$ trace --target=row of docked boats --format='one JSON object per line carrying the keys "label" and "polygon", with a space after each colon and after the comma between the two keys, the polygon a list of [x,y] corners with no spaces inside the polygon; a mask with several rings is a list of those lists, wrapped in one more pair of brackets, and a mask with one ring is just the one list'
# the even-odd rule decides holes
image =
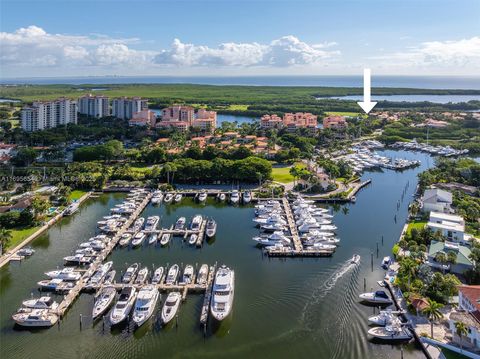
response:
{"label": "row of docked boats", "polygon": [[446,157],[451,156],[457,156],[461,155],[468,154],[469,150],[467,149],[459,150],[455,149],[450,146],[438,146],[430,145],[427,143],[421,143],[414,140],[411,142],[396,142],[390,146],[394,148],[399,148],[407,150],[427,152],[433,155],[446,156]]}
{"label": "row of docked boats", "polygon": [[[112,325],[121,323],[128,319],[131,312],[132,321],[138,327],[144,324],[153,314],[160,296],[158,285],[163,282],[164,267],[160,267],[155,272],[150,283],[142,286],[127,285],[121,289],[117,302],[113,306],[117,293],[115,287],[107,286],[101,289],[96,296],[92,314],[93,319],[99,318],[111,308],[109,315],[109,320]],[[212,289],[210,307],[210,312],[215,319],[221,321],[229,315],[233,306],[234,288],[234,271],[223,265],[216,272]],[[169,323],[177,314],[182,297],[179,291],[173,291],[168,294],[161,311],[161,319],[163,324]],[[204,264],[200,268],[195,279],[192,265],[187,265],[183,272],[183,280],[195,280],[197,284],[203,286],[207,284],[209,269],[208,265]],[[165,276],[165,284],[172,283],[179,272],[178,265],[172,265]]]}
{"label": "row of docked boats", "polygon": [[373,339],[391,342],[403,342],[411,340],[413,336],[408,327],[410,323],[406,322],[403,322],[400,316],[405,313],[402,311],[397,311],[390,309],[385,309],[389,306],[393,304],[393,301],[384,290],[378,290],[377,291],[360,294],[359,296],[361,303],[376,306],[383,308],[378,314],[370,316],[368,320],[369,325],[373,327],[368,330],[368,335]]}
{"label": "row of docked boats", "polygon": [[[232,204],[237,204],[242,203],[247,204],[251,202],[253,195],[251,191],[243,191],[233,190],[227,193],[221,192],[216,195],[216,199],[223,202],[228,200]],[[164,193],[159,190],[154,191],[151,199],[151,203],[155,205],[161,204],[162,202],[166,204],[173,203],[179,203],[183,198],[183,194],[180,192],[168,192]],[[204,190],[197,193],[194,197],[197,202],[201,203],[205,203],[208,197],[208,192]]]}

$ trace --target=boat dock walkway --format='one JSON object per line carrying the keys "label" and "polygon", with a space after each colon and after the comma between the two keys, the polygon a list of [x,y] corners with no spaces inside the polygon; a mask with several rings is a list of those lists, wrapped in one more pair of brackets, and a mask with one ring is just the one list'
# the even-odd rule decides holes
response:
{"label": "boat dock walkway", "polygon": [[294,247],[294,250],[299,251],[303,249],[303,248],[297,228],[294,216],[293,215],[288,199],[284,197],[283,199],[282,197],[282,202],[285,214],[287,219],[287,223],[290,231]]}
{"label": "boat dock walkway", "polygon": [[206,287],[205,295],[202,307],[200,319],[200,323],[205,327],[208,320],[209,309],[211,300],[212,292],[212,287],[216,270],[216,265],[210,267]]}
{"label": "boat dock walkway", "polygon": [[207,220],[203,219],[200,225],[199,229],[195,230],[187,229],[173,229],[173,225],[169,228],[165,228],[153,230],[141,230],[146,234],[153,234],[153,233],[157,234],[160,239],[163,234],[170,234],[175,237],[181,237],[185,240],[193,234],[199,235],[195,243],[196,247],[202,247],[205,236],[205,232]]}
{"label": "boat dock walkway", "polygon": [[59,304],[58,308],[53,312],[61,317],[63,317],[66,312],[87,284],[88,280],[102,264],[117,244],[120,238],[129,228],[148,204],[150,201],[152,194],[148,193],[142,202],[138,206],[137,208],[119,230],[101,253],[97,256],[95,260],[85,272],[81,279],[79,281],[69,292]]}

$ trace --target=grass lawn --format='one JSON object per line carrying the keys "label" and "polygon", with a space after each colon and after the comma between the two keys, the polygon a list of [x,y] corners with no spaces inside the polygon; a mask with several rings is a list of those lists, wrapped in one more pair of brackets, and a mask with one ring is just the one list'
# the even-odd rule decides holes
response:
{"label": "grass lawn", "polygon": [[25,229],[11,230],[12,238],[10,242],[9,248],[13,248],[14,247],[22,241],[32,234],[37,230],[38,230],[39,226],[28,228]]}
{"label": "grass lawn", "polygon": [[74,201],[79,199],[88,191],[77,190],[75,190],[71,192],[68,198],[69,201]]}
{"label": "grass lawn", "polygon": [[425,221],[414,221],[409,223],[407,229],[407,233],[410,234],[411,230],[414,228],[418,230],[420,230],[425,227],[425,226],[427,222]]}
{"label": "grass lawn", "polygon": [[[289,183],[294,181],[294,177],[289,173],[291,166],[286,166],[284,167],[273,167],[272,170],[272,174],[273,180],[282,183]],[[295,165],[299,167],[306,167],[305,164],[301,163],[296,163]]]}
{"label": "grass lawn", "polygon": [[333,111],[329,112],[326,112],[327,115],[332,115],[345,116],[354,117],[359,115],[361,113],[353,112],[340,112]]}

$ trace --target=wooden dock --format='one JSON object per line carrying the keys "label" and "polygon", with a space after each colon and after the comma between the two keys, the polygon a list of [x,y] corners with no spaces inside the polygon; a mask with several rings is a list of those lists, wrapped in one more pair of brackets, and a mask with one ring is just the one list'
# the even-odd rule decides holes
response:
{"label": "wooden dock", "polygon": [[286,197],[282,198],[282,202],[285,214],[287,219],[287,223],[290,231],[295,251],[301,251],[303,248],[297,228],[294,216],[291,209],[289,201],[285,198]]}
{"label": "wooden dock", "polygon": [[72,304],[87,284],[88,280],[103,263],[104,261],[115,247],[123,233],[125,233],[148,204],[150,201],[152,194],[148,193],[142,201],[121,228],[115,235],[102,252],[98,255],[94,261],[85,272],[74,288],[72,288],[60,303],[58,308],[53,312],[61,317],[63,317],[68,309]]}
{"label": "wooden dock", "polygon": [[216,266],[211,266],[210,268],[206,286],[204,299],[203,303],[200,317],[200,321],[201,325],[206,326],[208,319],[209,309],[211,300],[213,283],[216,270]]}

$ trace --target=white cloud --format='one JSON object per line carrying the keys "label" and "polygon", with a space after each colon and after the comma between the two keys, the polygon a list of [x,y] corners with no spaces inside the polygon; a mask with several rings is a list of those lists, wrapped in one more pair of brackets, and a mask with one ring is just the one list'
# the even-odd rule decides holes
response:
{"label": "white cloud", "polygon": [[294,36],[290,35],[273,41],[269,44],[249,43],[223,43],[214,48],[206,46],[182,43],[179,39],[175,39],[169,49],[161,51],[154,59],[157,64],[185,66],[242,66],[246,67],[255,66],[277,66],[281,67],[285,66],[321,64],[327,59],[339,55],[339,51],[328,51],[322,49],[336,45],[333,43],[310,45],[301,41]]}

